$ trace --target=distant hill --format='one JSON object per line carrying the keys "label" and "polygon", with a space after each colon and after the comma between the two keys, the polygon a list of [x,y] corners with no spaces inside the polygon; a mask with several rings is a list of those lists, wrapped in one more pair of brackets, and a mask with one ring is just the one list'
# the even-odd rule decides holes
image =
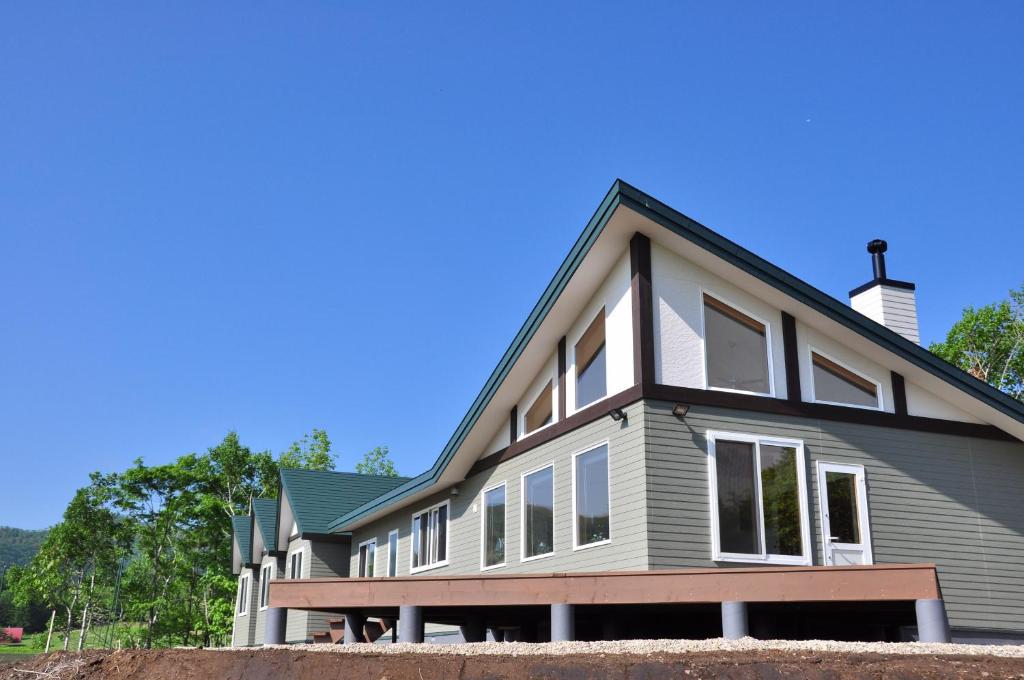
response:
{"label": "distant hill", "polygon": [[28,563],[36,553],[47,534],[49,530],[25,530],[8,527],[0,527],[0,565],[13,564],[23,565]]}

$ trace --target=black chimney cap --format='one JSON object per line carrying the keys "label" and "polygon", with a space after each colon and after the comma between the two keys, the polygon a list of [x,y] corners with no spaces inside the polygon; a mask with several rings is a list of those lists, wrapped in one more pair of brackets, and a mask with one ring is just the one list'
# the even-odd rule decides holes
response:
{"label": "black chimney cap", "polygon": [[867,243],[867,251],[872,255],[873,276],[872,280],[850,291],[849,296],[853,297],[858,294],[876,286],[882,285],[909,290],[915,290],[914,283],[894,280],[887,277],[884,254],[888,248],[887,241],[880,239],[874,239]]}

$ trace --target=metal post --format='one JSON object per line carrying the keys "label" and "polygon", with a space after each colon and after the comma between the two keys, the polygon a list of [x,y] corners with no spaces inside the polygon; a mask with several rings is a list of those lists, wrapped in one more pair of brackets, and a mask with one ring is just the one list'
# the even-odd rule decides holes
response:
{"label": "metal post", "polygon": [[740,639],[749,635],[747,605],[745,602],[733,601],[728,601],[721,604],[723,638],[731,640]]}
{"label": "metal post", "polygon": [[943,599],[920,599],[915,601],[915,610],[917,622],[919,642],[940,643],[948,643],[951,639],[947,615]]}
{"label": "metal post", "polygon": [[575,605],[567,604],[551,604],[551,642],[571,641],[575,639]]}
{"label": "metal post", "polygon": [[406,643],[422,643],[424,638],[423,616],[422,607],[413,605],[401,605],[399,611],[399,641]]}
{"label": "metal post", "polygon": [[287,608],[271,607],[266,610],[266,624],[264,645],[281,645],[285,644],[287,613]]}

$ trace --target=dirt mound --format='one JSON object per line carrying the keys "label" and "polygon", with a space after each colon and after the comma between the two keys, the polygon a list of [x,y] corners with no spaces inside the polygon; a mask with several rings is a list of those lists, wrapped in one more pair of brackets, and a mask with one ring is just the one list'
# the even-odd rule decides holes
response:
{"label": "dirt mound", "polygon": [[423,653],[407,654],[382,654],[369,651],[359,654],[340,654],[279,648],[223,651],[171,650],[90,651],[80,655],[59,653],[0,668],[0,680],[214,680],[433,680],[519,678],[645,680],[665,678],[738,678],[743,679],[810,678],[849,679],[876,678],[1024,678],[1024,659],[975,656],[892,655],[763,651],[699,652],[684,654],[581,654],[514,656],[485,655],[471,656]]}

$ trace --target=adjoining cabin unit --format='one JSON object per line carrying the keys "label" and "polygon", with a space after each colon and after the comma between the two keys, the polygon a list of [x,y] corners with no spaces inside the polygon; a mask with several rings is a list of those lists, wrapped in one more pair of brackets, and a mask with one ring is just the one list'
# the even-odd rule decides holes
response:
{"label": "adjoining cabin unit", "polygon": [[336,613],[303,609],[286,610],[270,607],[270,584],[278,579],[299,580],[348,576],[351,535],[344,533],[329,533],[326,526],[336,517],[406,482],[408,478],[381,477],[342,472],[282,469],[277,499],[253,499],[249,516],[233,517],[235,554],[233,572],[240,578],[236,596],[233,646],[249,646],[267,643],[300,643],[329,638],[332,620],[340,618]]}
{"label": "adjoining cabin unit", "polygon": [[348,539],[347,562],[332,580],[272,582],[271,606],[344,614],[349,641],[360,640],[368,618],[397,624],[400,639],[421,642],[426,624],[461,626],[463,639],[550,639],[740,635],[874,639],[957,639],[1024,641],[1024,518],[1018,508],[1024,483],[1024,406],[918,346],[914,285],[886,278],[883,241],[872,242],[873,280],[851,292],[852,309],[623,182],[609,192],[431,469],[335,514],[321,530]]}

